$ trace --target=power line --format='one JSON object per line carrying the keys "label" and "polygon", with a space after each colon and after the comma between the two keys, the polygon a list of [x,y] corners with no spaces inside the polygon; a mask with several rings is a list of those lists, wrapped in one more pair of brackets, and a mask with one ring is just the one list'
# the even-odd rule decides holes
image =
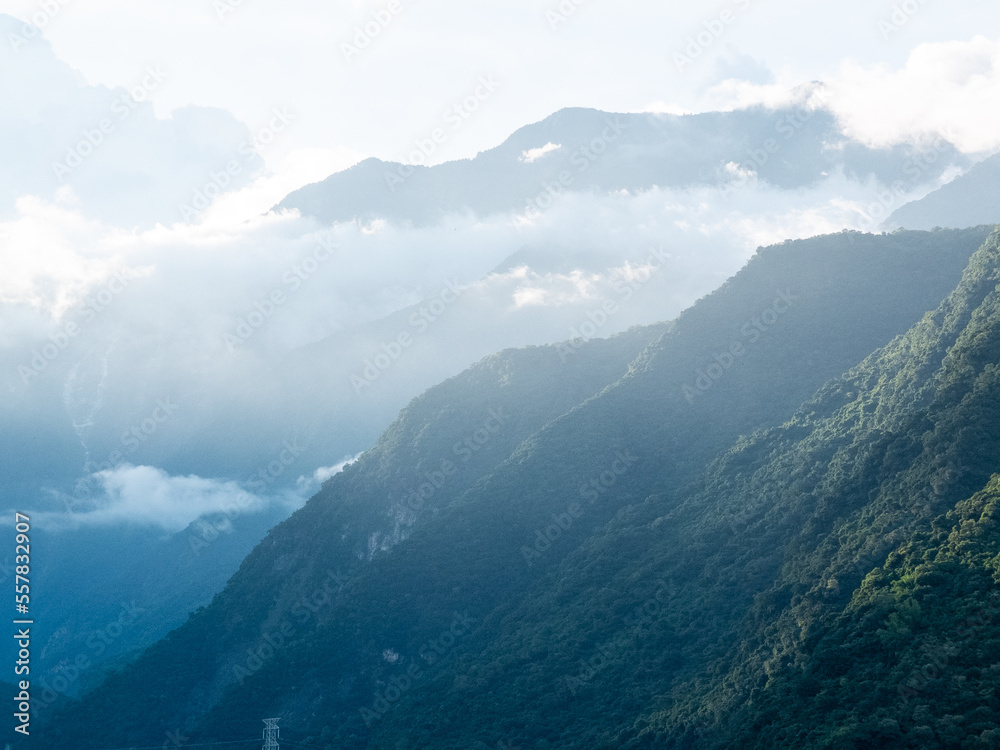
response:
{"label": "power line", "polygon": [[[223,741],[203,743],[171,745],[171,749],[220,747],[241,744],[246,745],[258,743],[262,740],[254,739],[247,740]],[[263,737],[265,743],[264,750],[271,748],[277,749],[278,729],[277,724],[278,719],[266,719]],[[115,748],[102,748],[99,750],[163,750],[163,744],[155,746],[131,746]],[[293,741],[285,739],[283,744],[308,748],[315,750],[325,750],[314,745]]]}
{"label": "power line", "polygon": [[317,746],[304,743],[300,742],[292,741],[284,739],[283,744],[302,747],[308,748],[312,748],[314,750],[325,750],[325,748],[320,748]]}
{"label": "power line", "polygon": [[[240,744],[258,743],[261,740],[253,739],[248,740],[215,742],[207,743],[173,745],[174,748],[218,747],[217,746]],[[163,744],[155,746],[149,746],[141,747],[131,746],[116,748],[103,748],[99,750],[162,750]]]}

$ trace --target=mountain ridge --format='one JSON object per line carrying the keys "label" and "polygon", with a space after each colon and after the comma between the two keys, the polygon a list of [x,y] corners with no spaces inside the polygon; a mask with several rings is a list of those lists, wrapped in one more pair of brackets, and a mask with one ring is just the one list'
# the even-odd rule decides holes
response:
{"label": "mountain ridge", "polygon": [[922,198],[906,204],[895,210],[883,224],[884,229],[892,230],[902,227],[910,229],[931,229],[935,226],[945,227],[970,226],[1000,221],[1000,207],[994,197],[1000,184],[1000,154],[995,154],[975,164],[966,172]]}
{"label": "mountain ridge", "polygon": [[757,106],[742,110],[681,115],[642,113],[609,113],[586,108],[565,108],[536,123],[519,128],[501,144],[469,158],[429,166],[391,162],[372,157],[320,181],[293,191],[275,206],[275,210],[296,209],[325,223],[384,219],[420,226],[438,221],[448,215],[470,212],[479,217],[506,212],[541,213],[561,195],[572,192],[636,192],[654,188],[723,187],[735,185],[731,164],[775,187],[786,189],[806,187],[838,168],[862,181],[872,176],[886,185],[901,179],[915,156],[920,158],[922,178],[931,180],[951,164],[966,165],[966,160],[948,143],[927,147],[913,144],[875,150],[841,135],[835,115],[812,102],[810,91],[802,91],[799,104],[775,109]]}
{"label": "mountain ridge", "polygon": [[[536,422],[506,442],[487,440],[493,462],[452,488],[442,459],[453,460],[455,441],[484,427],[499,390],[465,387],[469,374],[445,382],[442,393],[466,392],[466,398],[423,397],[415,403],[436,404],[424,417],[435,430],[391,428],[383,440],[405,447],[410,459],[380,463],[375,453],[350,466],[291,519],[270,533],[212,604],[83,701],[60,714],[59,724],[71,727],[87,712],[110,710],[121,690],[130,694],[171,662],[170,701],[118,712],[119,724],[97,741],[109,744],[178,726],[203,740],[238,736],[246,711],[282,712],[301,723],[316,711],[338,716],[337,742],[363,747],[369,732],[402,731],[390,712],[378,712],[370,698],[373,685],[383,692],[404,666],[435,667],[412,700],[429,690],[467,650],[486,647],[519,605],[520,591],[534,591],[579,550],[594,545],[593,532],[615,527],[616,519],[640,518],[697,483],[701,464],[744,434],[790,418],[809,394],[862,358],[855,353],[885,345],[913,324],[962,277],[964,247],[981,245],[989,228],[964,231],[873,236],[845,233],[766,248],[736,277],[671,324],[654,331],[635,330],[630,357],[605,360],[609,383],[542,410],[562,415]],[[692,404],[682,390],[750,325],[768,309],[777,317],[753,345],[752,355],[735,364]],[[599,344],[595,339],[569,356],[554,346],[505,355],[519,360],[543,356],[557,368],[519,382],[561,391],[569,361],[582,353],[589,366],[624,345],[613,339]],[[456,613],[477,622],[439,662],[427,665],[427,645],[455,622]],[[508,383],[503,356],[486,367],[500,368],[485,382]],[[794,285],[794,305],[779,315],[773,304]],[[638,560],[642,544],[615,547],[614,556]],[[580,568],[597,572],[613,560],[603,552]],[[518,390],[512,413],[539,402]],[[664,581],[682,588],[690,561]],[[331,674],[341,674],[336,692],[318,691]],[[853,270],[863,257],[872,273],[860,278]],[[400,506],[425,484],[423,502]],[[731,404],[756,405],[737,419]],[[443,426],[452,436],[422,443]],[[375,712],[379,719],[367,727],[362,708]],[[479,408],[456,411],[456,405],[479,401]],[[698,545],[684,548],[693,561],[699,559]],[[851,314],[831,315],[848,301]],[[282,658],[260,658],[269,648]],[[589,486],[600,502],[582,493]],[[307,621],[289,620],[293,611]]]}

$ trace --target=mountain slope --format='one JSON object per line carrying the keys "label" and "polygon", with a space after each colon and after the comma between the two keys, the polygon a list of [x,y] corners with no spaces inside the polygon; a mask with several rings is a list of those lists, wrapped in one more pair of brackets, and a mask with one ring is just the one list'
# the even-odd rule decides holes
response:
{"label": "mountain slope", "polygon": [[[1000,727],[997,670],[1000,642],[992,620],[1000,536],[994,519],[1000,454],[1000,233],[977,254],[957,291],[910,332],[823,388],[788,423],[741,441],[717,461],[694,487],[682,490],[667,486],[622,510],[604,532],[591,536],[495,627],[484,652],[462,654],[380,728],[379,747],[397,741],[442,747],[462,746],[456,739],[504,734],[561,747],[993,747]],[[463,690],[462,676],[490,685],[490,690]],[[422,731],[421,718],[434,715],[435,732]]]}
{"label": "mountain slope", "polygon": [[997,197],[1000,186],[1000,154],[996,154],[975,165],[967,172],[921,199],[902,206],[893,213],[884,224],[885,228],[892,230],[902,227],[910,229],[931,229],[935,227],[964,227],[1000,222],[1000,202]]}
{"label": "mountain slope", "polygon": [[[846,233],[767,248],[727,284],[680,317],[668,330],[633,334],[652,342],[637,359],[638,348],[610,352],[601,382],[611,383],[615,367],[625,376],[606,389],[573,385],[594,362],[572,364],[592,348],[553,347],[497,357],[419,398],[372,451],[332,481],[304,509],[270,533],[216,600],[124,672],[55,720],[46,740],[109,746],[154,738],[177,726],[202,741],[242,737],[259,715],[282,715],[294,731],[349,747],[392,746],[405,735],[412,746],[466,746],[475,739],[493,745],[507,730],[520,737],[592,747],[624,741],[615,734],[643,715],[648,698],[726,654],[716,615],[753,594],[722,585],[720,598],[697,586],[700,564],[721,541],[717,509],[720,492],[740,477],[727,475],[685,511],[686,486],[702,477],[706,461],[748,432],[784,423],[818,387],[910,327],[958,281],[963,260],[989,231],[979,230],[875,236]],[[575,663],[623,629],[622,654],[639,641],[645,658],[614,672],[616,682],[629,677],[630,702],[596,715],[609,717],[600,727],[582,726],[595,713],[575,705],[562,677],[580,671]],[[671,624],[674,633],[699,644],[685,649],[645,638],[621,620],[662,592],[669,599],[686,595],[695,619]],[[780,560],[780,547],[740,551],[739,571],[764,588]],[[463,438],[480,431],[489,456],[466,474],[445,469]],[[99,736],[85,738],[79,728],[96,712],[116,716]],[[511,434],[485,427],[491,405],[511,411]],[[662,721],[664,736],[679,736],[676,715]],[[621,691],[595,691],[607,702]],[[509,372],[508,360],[531,363]]]}
{"label": "mountain slope", "polygon": [[[469,486],[537,427],[616,380],[634,357],[669,325],[639,328],[607,340],[598,339],[581,346],[572,358],[561,358],[555,347],[529,348],[492,356],[462,375],[451,379],[411,403],[372,449],[328,483],[345,487],[343,508],[315,503],[296,514],[305,526],[292,530],[294,539],[304,531],[309,536],[333,525],[338,529],[334,544],[309,542],[294,562],[287,557],[276,567],[275,591],[285,591],[271,606],[280,614],[288,615],[298,627],[315,625],[311,617],[298,621],[304,610],[299,585],[309,592],[326,583],[327,568],[347,573],[364,567],[376,550],[389,548],[406,536],[419,518],[413,507],[418,500],[404,503],[411,491],[425,494],[428,508],[417,506],[425,514]],[[260,639],[253,610],[240,606],[217,631],[232,631],[220,641],[205,638],[206,609],[199,610],[184,631],[195,639],[186,643],[197,668],[211,673],[219,668],[215,657],[202,661],[202,650],[235,643],[230,663],[216,675],[219,691],[237,678],[231,667],[240,662],[241,652]],[[149,705],[120,730],[126,738],[145,731],[143,722],[157,727],[158,710]],[[145,688],[154,680],[144,673],[139,683],[127,689],[130,696],[142,696],[173,713],[175,704],[163,705],[158,696]],[[256,592],[237,588],[220,595],[224,599],[257,599]],[[560,378],[539,379],[535,373],[543,365],[558,370]],[[240,570],[251,571],[243,580],[251,584],[259,572],[249,560]],[[46,704],[36,714],[36,719],[49,720],[51,713]],[[63,732],[64,718],[54,718],[56,737]],[[148,657],[160,672],[155,646]],[[269,549],[274,545],[273,532],[260,546]],[[210,611],[219,613],[227,608],[218,601]],[[191,701],[204,700],[202,686]],[[294,567],[294,585],[289,584],[290,569]],[[150,737],[165,732],[153,728]],[[194,702],[184,710],[194,711]],[[456,411],[454,403],[465,405]]]}

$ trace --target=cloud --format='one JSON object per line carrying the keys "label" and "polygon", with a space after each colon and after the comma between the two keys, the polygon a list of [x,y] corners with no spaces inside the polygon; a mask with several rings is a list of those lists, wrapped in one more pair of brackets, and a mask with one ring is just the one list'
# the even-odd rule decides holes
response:
{"label": "cloud", "polygon": [[996,112],[1000,111],[1000,41],[978,36],[971,40],[918,45],[911,53],[904,67],[894,70],[884,65],[870,66],[848,61],[844,64],[837,78],[829,83],[831,106],[841,119],[847,134],[872,145],[890,145],[905,140],[941,136],[966,153],[980,153],[1000,149],[1000,131],[996,126]]}
{"label": "cloud", "polygon": [[298,482],[299,489],[310,489],[317,485],[321,485],[329,479],[340,473],[348,466],[355,462],[363,454],[359,453],[351,457],[349,457],[338,463],[328,467],[321,467],[316,469],[311,477],[299,477]]}
{"label": "cloud", "polygon": [[560,306],[594,300],[593,285],[601,279],[601,274],[576,269],[568,273],[538,272],[525,265],[510,270],[504,274],[493,274],[484,280],[483,285],[499,285],[506,281],[513,281],[516,285],[511,296],[515,307],[550,306]]}
{"label": "cloud", "polygon": [[[206,207],[198,209],[189,218],[189,222],[204,228],[216,228],[224,230],[244,222],[253,222],[272,208],[290,193],[304,185],[321,181],[332,174],[350,168],[360,160],[360,155],[347,148],[310,148],[297,150],[270,161],[268,168],[257,173],[253,179],[240,186],[224,192],[210,202]],[[168,225],[175,222],[162,222]]]}
{"label": "cloud", "polygon": [[661,114],[681,116],[693,113],[694,110],[676,103],[659,100],[655,100],[645,104],[637,111],[657,114]]}
{"label": "cloud", "polygon": [[[294,213],[253,214],[256,208],[269,202],[275,187],[253,185],[219,199],[199,224],[178,223],[142,231],[126,230],[87,217],[71,200],[19,199],[15,219],[0,222],[0,261],[6,271],[0,279],[0,332],[9,335],[8,348],[26,345],[49,325],[62,326],[66,320],[87,323],[88,331],[141,329],[173,350],[174,360],[220,356],[226,349],[226,335],[276,291],[284,300],[246,346],[290,350],[334,333],[371,322],[437,294],[448,280],[477,284],[520,248],[532,248],[532,256],[516,286],[514,301],[517,306],[552,306],[588,301],[593,274],[606,274],[653,245],[670,244],[698,259],[697,265],[727,273],[760,242],[727,229],[755,216],[781,227],[789,214],[816,216],[815,229],[856,227],[863,217],[846,213],[842,206],[869,204],[877,199],[878,187],[834,176],[810,190],[786,192],[758,185],[752,172],[734,163],[719,167],[732,181],[726,189],[655,190],[611,195],[566,194],[543,214],[499,214],[491,217],[453,216],[427,227],[409,228],[383,222],[342,224],[326,229]],[[20,334],[5,326],[22,307],[38,311],[38,326]],[[113,279],[122,272],[130,282],[122,289]],[[701,247],[708,236],[717,238],[716,246]],[[832,203],[832,190],[840,190],[841,204]],[[497,277],[495,283],[506,288],[508,281]]]}
{"label": "cloud", "polygon": [[523,163],[533,163],[547,154],[561,148],[561,144],[556,144],[549,142],[543,146],[524,151],[519,158],[519,161]]}
{"label": "cloud", "polygon": [[757,84],[747,80],[731,78],[721,81],[705,91],[701,99],[701,108],[711,111],[733,111],[760,105],[773,109],[797,106],[808,108],[816,108],[825,102],[826,93],[822,84],[811,84],[795,87],[780,83]]}
{"label": "cloud", "polygon": [[0,277],[0,304],[31,307],[58,319],[74,307],[83,305],[90,292],[114,280],[116,274],[137,278],[151,274],[151,267],[127,267],[128,247],[134,238],[133,234],[85,216],[79,208],[73,190],[66,185],[57,192],[53,203],[31,196],[25,196],[15,201],[16,217],[0,224],[0,263],[5,271]]}
{"label": "cloud", "polygon": [[202,516],[218,513],[242,515],[261,511],[274,501],[247,492],[235,482],[214,480],[195,476],[171,476],[161,469],[148,466],[134,466],[126,464],[114,469],[98,472],[89,477],[91,489],[85,498],[66,498],[68,513],[37,513],[37,520],[53,528],[126,524],[158,527],[170,532],[180,531]]}
{"label": "cloud", "polygon": [[[5,274],[0,281],[0,388],[10,395],[1,406],[7,433],[27,436],[41,424],[68,431],[49,463],[54,474],[64,476],[88,461],[103,467],[138,428],[142,439],[127,455],[132,464],[169,468],[171,475],[240,477],[269,462],[285,436],[318,415],[344,421],[336,435],[317,438],[307,465],[282,478],[282,486],[302,475],[314,480],[339,468],[328,459],[365,448],[381,426],[356,415],[373,402],[358,402],[349,378],[402,330],[414,334],[406,309],[439,295],[449,282],[462,286],[461,313],[434,324],[378,386],[390,418],[408,399],[487,354],[508,347],[564,341],[592,311],[611,299],[618,309],[599,335],[671,318],[738,270],[759,245],[848,227],[865,228],[865,210],[878,203],[879,187],[834,175],[808,190],[782,191],[735,172],[728,188],[564,194],[546,211],[533,215],[453,216],[426,227],[349,223],[326,229],[292,213],[268,214],[237,222],[220,215],[206,221],[131,232],[87,218],[71,203],[23,199],[17,219],[0,223]],[[302,366],[312,375],[291,387],[281,363],[319,341]],[[152,435],[141,430],[161,398],[180,406]],[[671,260],[648,269],[653,248],[663,248]],[[45,483],[32,471],[19,481]],[[114,280],[122,268],[127,285]]]}
{"label": "cloud", "polygon": [[[967,154],[983,155],[1000,149],[1000,132],[995,125],[995,112],[1000,111],[1000,41],[977,36],[969,40],[916,44],[902,66],[894,67],[885,63],[865,63],[850,59],[843,61],[832,75],[825,76],[822,82],[804,83],[794,81],[787,72],[778,83],[759,84],[738,78],[724,80],[707,89],[700,97],[698,110],[733,110],[759,105],[775,108],[799,104],[811,107],[824,106],[836,115],[846,136],[873,147],[889,147],[897,144],[927,142],[940,136]],[[670,106],[660,102],[649,106],[650,111],[670,111]]]}

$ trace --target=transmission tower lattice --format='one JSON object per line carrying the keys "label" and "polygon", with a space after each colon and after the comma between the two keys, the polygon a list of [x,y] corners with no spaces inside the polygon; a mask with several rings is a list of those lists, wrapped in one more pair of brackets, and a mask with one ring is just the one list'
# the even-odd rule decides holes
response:
{"label": "transmission tower lattice", "polygon": [[279,737],[278,718],[272,718],[263,720],[265,725],[263,732],[263,737],[264,743],[263,750],[279,750],[278,739]]}

